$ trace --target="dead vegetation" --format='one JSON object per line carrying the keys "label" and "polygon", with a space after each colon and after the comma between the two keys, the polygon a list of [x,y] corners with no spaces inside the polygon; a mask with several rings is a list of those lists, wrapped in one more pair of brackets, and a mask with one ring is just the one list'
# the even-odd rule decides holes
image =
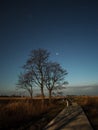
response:
{"label": "dead vegetation", "polygon": [[[60,99],[54,99],[53,103],[50,106],[47,99],[46,98],[45,103],[43,106],[40,99],[37,99],[33,100],[33,102],[27,99],[17,99],[9,98],[11,99],[5,98],[7,99],[1,99],[0,102],[0,129],[9,129],[14,128],[12,129],[17,129],[21,127],[29,127],[28,123],[29,124],[33,126],[34,130],[40,130],[61,111],[65,106],[64,102],[62,102],[62,98]],[[73,96],[73,101],[77,102],[77,103],[83,107],[84,111],[86,114],[88,118],[94,129],[94,130],[98,130],[98,97],[92,96]]]}
{"label": "dead vegetation", "polygon": [[75,100],[79,103],[78,104],[82,106],[84,111],[87,116],[89,121],[90,121],[91,124],[94,129],[94,130],[98,130],[98,96],[77,96],[76,98],[75,96]]}
{"label": "dead vegetation", "polygon": [[[30,122],[32,122],[32,125],[35,125],[36,123],[36,122],[40,121],[41,127],[47,124],[48,122],[46,121],[49,121],[61,110],[63,106],[59,104],[59,106],[55,103],[54,103],[50,105],[49,105],[47,101],[46,102],[44,105],[42,104],[41,100],[33,100],[35,101],[27,100],[22,100],[24,101],[20,100],[21,101],[17,100],[19,101],[9,101],[9,103],[6,103],[2,105],[1,103],[0,108],[0,129],[18,129],[19,127],[23,127]],[[43,121],[41,121],[41,117],[42,119],[44,114],[45,120],[43,124]]]}

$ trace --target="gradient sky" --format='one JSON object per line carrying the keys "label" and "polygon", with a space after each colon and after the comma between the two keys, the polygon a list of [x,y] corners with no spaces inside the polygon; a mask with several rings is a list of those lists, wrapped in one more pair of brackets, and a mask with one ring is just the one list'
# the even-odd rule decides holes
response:
{"label": "gradient sky", "polygon": [[13,90],[18,79],[18,76],[21,71],[21,67],[27,59],[29,54],[32,49],[44,48],[51,52],[51,60],[59,62],[69,73],[66,79],[68,81],[70,86],[87,85],[91,85],[98,84],[98,5],[97,0],[40,0],[3,0],[0,4],[0,90]]}

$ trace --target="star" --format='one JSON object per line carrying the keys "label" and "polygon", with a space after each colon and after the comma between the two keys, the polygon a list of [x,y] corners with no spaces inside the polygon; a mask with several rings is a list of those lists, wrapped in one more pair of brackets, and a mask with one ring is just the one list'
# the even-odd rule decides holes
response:
{"label": "star", "polygon": [[58,54],[60,53],[56,52],[56,56],[60,55]]}

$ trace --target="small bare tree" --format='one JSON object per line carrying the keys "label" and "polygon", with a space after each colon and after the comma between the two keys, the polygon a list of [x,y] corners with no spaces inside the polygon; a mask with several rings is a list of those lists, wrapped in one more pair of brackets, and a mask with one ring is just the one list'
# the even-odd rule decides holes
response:
{"label": "small bare tree", "polygon": [[48,63],[47,64],[46,68],[46,72],[45,76],[46,74],[45,79],[45,85],[49,92],[49,101],[51,104],[51,99],[52,91],[56,88],[61,87],[64,83],[64,79],[66,74],[67,76],[67,71],[63,69],[60,65],[61,64],[59,64],[55,62],[53,63],[54,62],[50,62]]}
{"label": "small bare tree", "polygon": [[17,85],[17,88],[27,90],[29,93],[32,100],[33,96],[33,90],[32,81],[32,77],[30,76],[33,76],[29,73],[24,73],[26,74],[20,73]]}

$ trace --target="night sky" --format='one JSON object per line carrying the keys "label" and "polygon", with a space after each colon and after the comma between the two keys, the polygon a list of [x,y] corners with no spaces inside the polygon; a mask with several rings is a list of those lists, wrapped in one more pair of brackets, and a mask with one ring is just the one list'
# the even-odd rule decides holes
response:
{"label": "night sky", "polygon": [[7,91],[15,89],[16,84],[18,79],[18,76],[21,71],[21,66],[23,66],[29,55],[31,50],[40,48],[47,49],[51,54],[50,60],[59,62],[63,68],[65,68],[69,73],[66,79],[69,83],[69,86],[76,86],[93,85],[98,84],[98,2],[94,0],[3,0],[0,3],[0,91]]}

